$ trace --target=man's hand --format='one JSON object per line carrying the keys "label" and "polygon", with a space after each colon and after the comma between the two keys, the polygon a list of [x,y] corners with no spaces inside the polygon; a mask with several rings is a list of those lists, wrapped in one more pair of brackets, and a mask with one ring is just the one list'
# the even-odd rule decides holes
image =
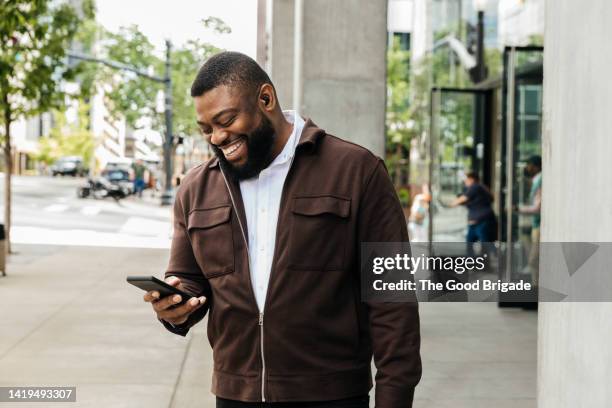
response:
{"label": "man's hand", "polygon": [[[149,291],[144,296],[144,301],[151,303],[153,308],[156,313],[158,318],[163,320],[176,326],[186,322],[191,313],[193,312],[203,305],[206,300],[204,296],[198,297],[200,298],[193,297],[182,305],[174,307],[172,307],[181,302],[181,295],[171,295],[160,299],[160,295],[158,291]],[[165,282],[174,287],[179,287],[181,283],[179,278],[171,276],[165,279]]]}

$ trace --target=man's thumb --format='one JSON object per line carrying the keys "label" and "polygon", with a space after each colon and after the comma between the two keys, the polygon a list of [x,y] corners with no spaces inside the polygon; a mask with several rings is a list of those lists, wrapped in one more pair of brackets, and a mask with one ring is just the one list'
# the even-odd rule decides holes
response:
{"label": "man's thumb", "polygon": [[181,282],[179,278],[174,276],[170,276],[165,279],[165,282],[174,287],[178,286]]}

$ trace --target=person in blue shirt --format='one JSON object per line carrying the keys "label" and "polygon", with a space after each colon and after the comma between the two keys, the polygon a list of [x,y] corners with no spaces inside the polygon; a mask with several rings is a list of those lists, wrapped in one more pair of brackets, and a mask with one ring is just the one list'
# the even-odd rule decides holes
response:
{"label": "person in blue shirt", "polygon": [[[466,240],[468,244],[472,244],[475,242],[487,243],[495,241],[496,237],[497,224],[494,212],[492,208],[493,197],[488,188],[484,185],[480,183],[479,177],[475,172],[471,172],[466,175],[464,182],[465,188],[464,192],[455,199],[451,204],[452,208],[464,204],[468,210],[468,230]],[[472,253],[471,245],[467,249]]]}

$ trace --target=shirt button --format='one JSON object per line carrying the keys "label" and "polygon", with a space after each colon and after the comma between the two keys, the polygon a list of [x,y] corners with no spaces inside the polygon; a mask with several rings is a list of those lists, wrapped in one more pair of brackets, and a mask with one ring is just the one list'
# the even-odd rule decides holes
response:
{"label": "shirt button", "polygon": [[266,209],[265,211],[265,208],[262,208],[260,209],[261,213],[265,213]]}

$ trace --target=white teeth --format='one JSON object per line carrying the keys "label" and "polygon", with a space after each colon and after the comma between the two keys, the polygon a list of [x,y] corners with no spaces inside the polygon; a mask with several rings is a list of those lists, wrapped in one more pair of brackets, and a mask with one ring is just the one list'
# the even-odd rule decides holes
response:
{"label": "white teeth", "polygon": [[227,149],[224,149],[223,151],[226,156],[228,156],[232,154],[241,146],[243,142],[242,141],[232,146]]}

